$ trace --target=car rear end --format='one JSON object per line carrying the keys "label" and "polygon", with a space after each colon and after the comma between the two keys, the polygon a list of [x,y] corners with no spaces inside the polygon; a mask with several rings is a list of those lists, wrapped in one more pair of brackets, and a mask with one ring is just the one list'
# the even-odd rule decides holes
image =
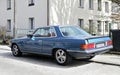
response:
{"label": "car rear end", "polygon": [[80,44],[80,50],[75,50],[77,51],[70,52],[71,55],[77,59],[84,58],[89,58],[89,57],[104,53],[109,51],[112,47],[112,42],[110,38],[108,37],[88,37],[90,38],[85,38],[85,43],[84,44]]}
{"label": "car rear end", "polygon": [[[88,33],[80,28],[76,26],[61,26],[60,29],[60,31],[62,35],[62,37],[67,38],[66,40],[64,40],[68,43],[66,44],[69,44],[67,48],[66,49],[69,54],[73,57],[78,59],[81,58],[88,58],[92,56],[96,56],[95,55],[107,52],[112,48],[112,43],[111,39],[107,36],[100,36],[102,37],[97,36],[93,36]],[[67,42],[67,41],[68,38],[68,41],[71,41],[69,42]]]}

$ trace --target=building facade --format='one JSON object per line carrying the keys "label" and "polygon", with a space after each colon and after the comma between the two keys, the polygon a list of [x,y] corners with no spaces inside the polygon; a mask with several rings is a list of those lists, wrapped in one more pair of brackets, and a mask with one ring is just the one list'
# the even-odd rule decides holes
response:
{"label": "building facade", "polygon": [[106,35],[109,33],[109,29],[111,24],[111,17],[110,19],[111,13],[111,1],[107,0],[0,0],[0,26],[5,26],[7,30],[7,35],[19,37],[17,36],[21,36],[29,31],[33,30],[41,26],[58,25],[79,25],[79,26],[87,31],[92,34],[105,35]]}
{"label": "building facade", "polygon": [[119,16],[120,12],[120,6],[118,4],[114,3],[112,3],[112,17],[111,15],[112,20],[112,24],[111,29],[120,29],[120,14]]}

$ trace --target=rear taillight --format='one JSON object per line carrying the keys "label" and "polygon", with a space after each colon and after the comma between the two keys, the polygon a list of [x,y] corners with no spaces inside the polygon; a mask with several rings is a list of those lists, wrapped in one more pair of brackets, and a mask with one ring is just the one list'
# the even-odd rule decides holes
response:
{"label": "rear taillight", "polygon": [[106,42],[107,46],[108,46],[112,45],[112,41],[110,40]]}
{"label": "rear taillight", "polygon": [[95,47],[95,44],[81,44],[80,47],[80,49],[84,50],[91,49]]}

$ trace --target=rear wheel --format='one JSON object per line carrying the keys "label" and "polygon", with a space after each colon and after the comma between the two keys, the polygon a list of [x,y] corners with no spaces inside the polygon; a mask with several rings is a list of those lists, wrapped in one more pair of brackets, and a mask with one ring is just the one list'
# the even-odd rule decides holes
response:
{"label": "rear wheel", "polygon": [[19,48],[15,43],[12,47],[12,52],[13,56],[17,56],[15,57],[20,56],[22,55],[22,53]]}
{"label": "rear wheel", "polygon": [[59,65],[66,65],[71,62],[72,59],[67,52],[62,49],[58,49],[58,50],[54,52],[54,56],[56,61]]}

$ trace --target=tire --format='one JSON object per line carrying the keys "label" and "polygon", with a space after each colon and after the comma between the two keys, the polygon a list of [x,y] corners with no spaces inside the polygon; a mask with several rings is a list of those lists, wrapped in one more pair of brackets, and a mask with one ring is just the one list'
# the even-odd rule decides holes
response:
{"label": "tire", "polygon": [[13,56],[18,57],[22,55],[22,53],[19,48],[16,44],[14,44],[11,49],[12,51]]}
{"label": "tire", "polygon": [[67,52],[62,49],[59,49],[54,52],[54,56],[56,61],[59,65],[63,65],[64,66],[70,63],[72,59]]}

